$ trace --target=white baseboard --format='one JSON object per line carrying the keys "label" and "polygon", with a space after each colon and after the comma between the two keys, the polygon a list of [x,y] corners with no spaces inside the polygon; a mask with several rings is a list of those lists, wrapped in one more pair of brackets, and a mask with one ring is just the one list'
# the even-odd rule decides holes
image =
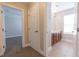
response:
{"label": "white baseboard", "polygon": [[30,46],[30,43],[29,43],[25,45],[24,44],[23,48]]}
{"label": "white baseboard", "polygon": [[30,45],[28,46],[30,46],[35,50],[41,54],[41,55],[45,56],[43,51],[39,50],[37,50]]}
{"label": "white baseboard", "polygon": [[48,49],[49,52],[52,48],[52,47],[51,45]]}
{"label": "white baseboard", "polygon": [[1,51],[0,56],[4,55],[3,51],[2,53]]}
{"label": "white baseboard", "polygon": [[44,56],[49,57],[49,53],[52,49],[52,46],[51,46],[49,47],[48,47],[47,52],[48,53]]}
{"label": "white baseboard", "polygon": [[44,56],[45,56],[43,51],[39,51],[40,54]]}
{"label": "white baseboard", "polygon": [[5,38],[10,38],[22,36],[23,35],[19,35],[15,36],[5,36]]}
{"label": "white baseboard", "polygon": [[[30,46],[30,43],[29,43],[25,45],[24,44],[24,48]],[[40,50],[41,51],[38,51],[38,52],[44,56],[44,52]],[[34,49],[33,46],[32,48]],[[35,50],[37,51],[36,49]]]}

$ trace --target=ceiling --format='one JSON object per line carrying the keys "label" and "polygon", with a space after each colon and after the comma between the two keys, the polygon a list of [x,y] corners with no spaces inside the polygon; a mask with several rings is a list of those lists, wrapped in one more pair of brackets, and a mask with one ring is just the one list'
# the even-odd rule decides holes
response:
{"label": "ceiling", "polygon": [[52,11],[53,13],[65,10],[72,8],[76,5],[75,4],[74,2],[52,2]]}

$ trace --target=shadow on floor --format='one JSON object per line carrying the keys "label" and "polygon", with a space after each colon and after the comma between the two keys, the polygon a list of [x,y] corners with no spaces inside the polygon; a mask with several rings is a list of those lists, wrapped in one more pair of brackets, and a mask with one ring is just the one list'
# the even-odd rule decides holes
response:
{"label": "shadow on floor", "polygon": [[5,55],[1,57],[42,57],[44,56],[40,54],[32,48],[30,47],[25,47],[27,48],[23,48],[16,50],[18,49],[14,49],[11,51],[6,50]]}
{"label": "shadow on floor", "polygon": [[4,56],[1,57],[44,57],[32,48],[28,46],[29,47],[23,48],[22,47],[22,37],[21,36],[19,37],[7,38],[6,41],[6,50]]}

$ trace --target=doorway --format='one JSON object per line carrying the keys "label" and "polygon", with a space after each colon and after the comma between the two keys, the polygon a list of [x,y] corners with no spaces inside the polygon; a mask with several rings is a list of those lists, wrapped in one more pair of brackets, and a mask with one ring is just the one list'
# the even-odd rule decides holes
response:
{"label": "doorway", "polygon": [[4,30],[4,39],[5,43],[4,41],[5,54],[8,53],[7,55],[11,53],[15,52],[21,49],[22,47],[22,14],[21,10],[11,7],[7,6],[2,6],[4,13],[4,27],[3,32]]}
{"label": "doorway", "polygon": [[71,13],[71,14],[64,15],[64,31],[63,32],[64,36],[63,34],[64,39],[66,39],[74,41],[76,36],[76,26],[74,25],[76,25],[75,21],[76,23],[75,18],[75,13]]}
{"label": "doorway", "polygon": [[[76,15],[76,5],[75,4],[77,3],[71,3],[73,2],[67,3],[62,2],[60,3],[54,3],[56,4],[52,3],[52,28],[51,32],[52,38],[50,42],[54,43],[52,42],[57,41],[56,43],[51,46],[51,44],[48,51],[48,56],[53,57],[69,57],[76,56],[76,37],[77,33],[76,32],[77,23],[76,20],[77,22]],[[61,40],[57,40],[60,38],[61,36]],[[54,8],[53,7],[57,8],[54,10],[53,11]],[[60,33],[63,35],[58,34]]]}
{"label": "doorway", "polygon": [[[40,25],[39,16],[39,3],[35,3],[33,6],[28,9],[28,13],[29,15],[28,20],[28,24],[29,32],[28,30],[29,36],[30,46],[36,50],[36,51],[40,52],[41,51],[40,46],[40,27],[39,23]],[[33,16],[33,14],[34,14],[34,15]],[[37,43],[39,44],[36,44]]]}

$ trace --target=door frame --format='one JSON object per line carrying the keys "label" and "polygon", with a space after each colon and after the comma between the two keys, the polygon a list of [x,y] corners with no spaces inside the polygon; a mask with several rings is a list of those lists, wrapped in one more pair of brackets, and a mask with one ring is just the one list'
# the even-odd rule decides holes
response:
{"label": "door frame", "polygon": [[77,24],[75,25],[77,25],[76,29],[77,29],[76,41],[76,48],[75,46],[76,50],[76,57],[78,57],[79,56],[79,52],[78,47],[79,49],[78,44],[79,44],[78,41],[79,43],[78,32],[78,22],[79,16],[78,18],[79,12],[78,13],[79,7],[79,3],[77,2],[76,1],[76,5],[75,9],[76,7],[75,11],[76,15],[75,19],[77,19]]}
{"label": "door frame", "polygon": [[[8,7],[14,8],[19,10],[21,10],[21,15],[22,15],[22,18],[21,21],[22,21],[22,48],[24,48],[25,47],[25,39],[24,39],[25,34],[24,34],[25,32],[24,32],[24,9],[14,6],[8,4],[3,4],[1,5],[1,8],[2,6],[8,6]],[[3,42],[6,42],[4,41],[5,39],[3,39]],[[5,25],[4,23],[3,25]],[[4,15],[3,18],[4,18]],[[5,21],[2,21],[5,22]],[[5,20],[3,19],[3,20]],[[5,34],[5,33],[4,33]],[[5,36],[4,36],[5,37]],[[6,44],[6,43],[5,44]]]}

